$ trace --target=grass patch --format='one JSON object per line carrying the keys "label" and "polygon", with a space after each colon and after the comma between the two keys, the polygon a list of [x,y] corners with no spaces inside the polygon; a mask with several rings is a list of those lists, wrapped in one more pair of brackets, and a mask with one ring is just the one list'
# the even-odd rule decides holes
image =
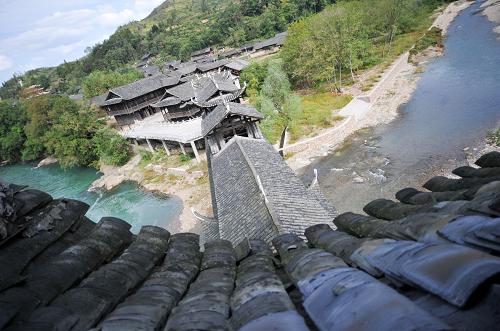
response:
{"label": "grass patch", "polygon": [[189,163],[195,157],[191,155],[182,155],[184,154],[176,155],[172,155],[168,156],[164,150],[158,150],[153,153],[149,151],[145,150],[138,150],[141,157],[141,162],[140,160],[139,166],[143,168],[149,164],[153,163],[154,164],[160,164],[167,167],[180,167],[185,165]]}
{"label": "grass patch", "polygon": [[196,171],[200,171],[204,173],[207,173],[208,171],[208,165],[206,160],[202,160],[202,161],[198,163],[198,162],[194,164],[189,168],[186,170],[190,173],[192,173]]}
{"label": "grass patch", "polygon": [[179,180],[183,180],[185,178],[183,177],[178,175],[172,174],[168,174],[166,177],[167,182],[174,184],[178,182]]}
{"label": "grass patch", "polygon": [[159,174],[157,173],[153,170],[149,169],[145,169],[144,172],[144,181],[148,183],[161,183],[167,181],[167,176],[163,174]]}
{"label": "grass patch", "polygon": [[438,28],[434,27],[426,32],[421,38],[417,40],[414,47],[410,51],[410,55],[415,55],[423,51],[432,46],[441,48],[444,47],[443,41],[444,39],[442,35],[442,30]]}
{"label": "grass patch", "polygon": [[297,118],[293,120],[289,130],[290,134],[290,143],[292,143],[303,137],[311,135],[315,133],[320,129],[331,127],[336,122],[342,118],[333,114],[333,110],[342,108],[351,101],[352,97],[348,95],[338,95],[328,92],[322,92],[304,96],[301,97],[302,113]]}
{"label": "grass patch", "polygon": [[286,152],[285,150],[284,155],[284,159],[287,160],[293,157],[296,153],[297,152]]}

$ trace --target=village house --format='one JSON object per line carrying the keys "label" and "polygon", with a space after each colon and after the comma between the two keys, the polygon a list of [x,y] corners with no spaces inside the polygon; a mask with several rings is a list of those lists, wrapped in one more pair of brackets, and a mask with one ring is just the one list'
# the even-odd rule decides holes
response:
{"label": "village house", "polygon": [[254,44],[250,57],[254,58],[270,54],[276,53],[284,43],[288,32],[283,32],[277,34],[272,38],[261,41]]}
{"label": "village house", "polygon": [[192,61],[196,61],[204,58],[209,56],[213,54],[213,49],[210,47],[208,47],[191,53],[191,59]]}
{"label": "village house", "polygon": [[202,223],[205,240],[224,239],[236,243],[246,238],[258,238],[270,243],[272,238],[284,232],[302,235],[306,228],[313,225],[330,222],[338,213],[327,201],[316,184],[307,188],[288,166],[285,161],[272,146],[264,138],[257,124],[263,117],[256,109],[248,105],[222,100],[213,111],[204,116],[201,125],[206,148],[212,197],[213,218],[195,214]]}

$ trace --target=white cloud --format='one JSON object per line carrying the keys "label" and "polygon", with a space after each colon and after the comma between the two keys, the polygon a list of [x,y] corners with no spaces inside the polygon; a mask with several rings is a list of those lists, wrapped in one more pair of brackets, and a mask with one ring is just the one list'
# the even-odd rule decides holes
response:
{"label": "white cloud", "polygon": [[81,39],[88,31],[88,27],[83,26],[77,27],[42,26],[41,26],[34,29],[23,32],[13,37],[2,40],[2,47],[8,49],[21,49],[25,51],[34,51],[57,46],[66,43]]}
{"label": "white cloud", "polygon": [[[8,4],[8,12],[0,12],[0,18],[5,24],[0,33],[0,68],[3,72],[0,76],[0,81],[7,78],[11,73],[37,66],[47,66],[56,65],[65,60],[72,60],[84,55],[85,48],[103,40],[113,33],[117,27],[135,20],[143,19],[156,7],[165,1],[163,0],[109,0],[104,4],[97,0],[73,0],[69,2],[65,0],[55,0],[43,6],[34,0],[23,2],[13,1]],[[14,18],[12,14],[19,10],[24,11],[31,15]],[[16,59],[15,65],[10,59]],[[14,27],[11,23],[19,23]]]}
{"label": "white cloud", "polygon": [[2,71],[11,68],[13,64],[12,65],[12,61],[8,57],[4,55],[0,55],[0,71]]}
{"label": "white cloud", "polygon": [[133,11],[129,9],[124,9],[124,10],[117,12],[111,11],[107,12],[103,12],[99,14],[99,20],[100,24],[115,27],[129,22],[135,19],[134,15],[134,11]]}

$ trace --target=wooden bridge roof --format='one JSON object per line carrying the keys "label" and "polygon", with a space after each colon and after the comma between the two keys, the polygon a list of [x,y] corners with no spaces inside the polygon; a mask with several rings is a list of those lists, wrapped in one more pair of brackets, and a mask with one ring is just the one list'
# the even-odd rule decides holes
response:
{"label": "wooden bridge roof", "polygon": [[[308,226],[320,223],[330,223],[335,215],[323,206],[314,194],[310,192],[288,166],[282,158],[271,145],[264,140],[235,136],[216,154],[212,156],[209,170],[212,178],[216,209],[216,218],[219,222],[220,237],[237,243],[245,237],[266,239],[270,241],[273,235],[289,232],[301,235]],[[259,235],[264,227],[275,230],[271,232],[266,230],[267,235],[263,238]],[[260,206],[261,210],[257,212],[253,211],[249,204],[254,207]],[[202,124],[203,133],[207,132],[203,122]],[[248,109],[252,107],[240,105]],[[219,106],[222,110],[224,105]]]}

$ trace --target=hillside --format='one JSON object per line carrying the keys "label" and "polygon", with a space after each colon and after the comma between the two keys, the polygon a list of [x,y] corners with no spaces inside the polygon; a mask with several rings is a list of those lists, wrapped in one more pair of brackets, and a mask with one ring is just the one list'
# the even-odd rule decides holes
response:
{"label": "hillside", "polygon": [[271,36],[286,29],[288,24],[300,18],[322,10],[328,4],[334,0],[289,0],[285,1],[271,0],[167,0],[155,9],[145,19],[122,26],[106,40],[93,46],[88,54],[79,60],[64,63],[56,67],[31,70],[19,77],[15,77],[4,83],[0,90],[0,98],[17,98],[21,89],[19,80],[23,81],[23,86],[38,84],[54,93],[63,94],[72,94],[77,93],[84,78],[95,70],[107,71],[124,70],[146,53],[156,54],[158,63],[169,59],[187,58],[192,51],[208,46],[235,46],[250,41]]}

